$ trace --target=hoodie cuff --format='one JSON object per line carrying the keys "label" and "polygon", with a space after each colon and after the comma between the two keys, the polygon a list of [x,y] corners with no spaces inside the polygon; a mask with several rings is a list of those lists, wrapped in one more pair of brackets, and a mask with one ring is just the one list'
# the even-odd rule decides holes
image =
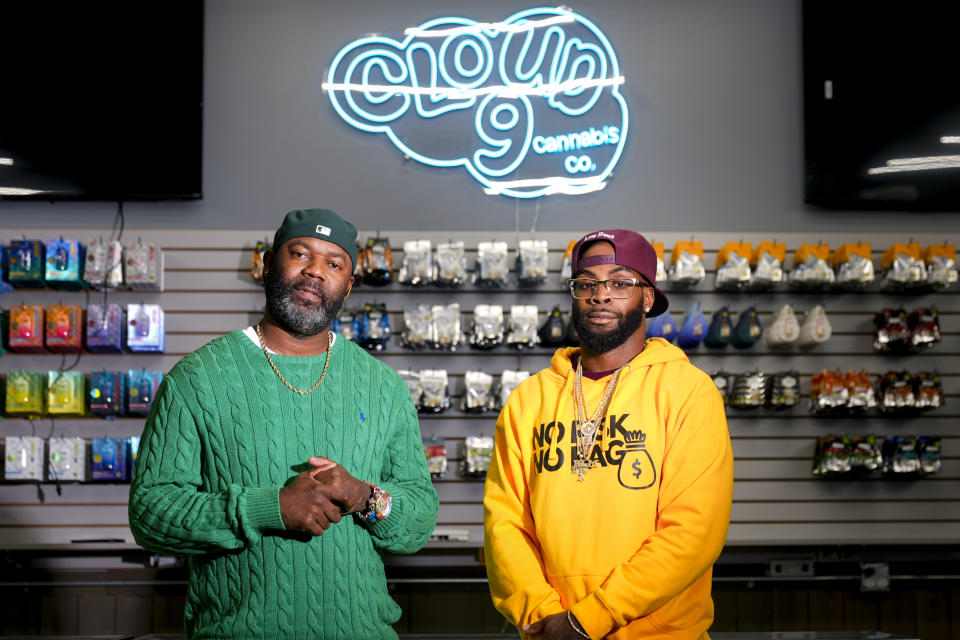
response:
{"label": "hoodie cuff", "polygon": [[570,610],[587,634],[594,639],[604,638],[612,631],[616,621],[595,592],[571,606]]}

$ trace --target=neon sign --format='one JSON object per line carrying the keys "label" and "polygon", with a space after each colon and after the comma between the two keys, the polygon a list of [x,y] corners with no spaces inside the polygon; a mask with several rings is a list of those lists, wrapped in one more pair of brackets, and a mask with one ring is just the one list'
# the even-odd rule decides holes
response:
{"label": "neon sign", "polygon": [[609,41],[599,28],[583,16],[564,8],[538,8],[519,12],[499,23],[483,23],[460,17],[439,18],[405,30],[402,42],[382,35],[356,39],[337,53],[322,85],[336,111],[349,125],[366,132],[384,134],[404,156],[430,166],[466,169],[488,192],[525,199],[553,194],[584,194],[604,188],[621,155],[627,135],[628,110],[620,89],[624,79]]}

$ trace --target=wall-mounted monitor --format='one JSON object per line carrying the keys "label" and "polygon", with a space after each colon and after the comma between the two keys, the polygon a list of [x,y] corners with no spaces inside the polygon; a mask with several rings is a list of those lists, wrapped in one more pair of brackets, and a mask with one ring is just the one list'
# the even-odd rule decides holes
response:
{"label": "wall-mounted monitor", "polygon": [[202,197],[203,2],[199,0],[170,0],[159,3],[121,1],[75,2],[45,0],[10,0],[0,3],[0,191],[0,199],[79,200],[113,201],[191,199]]}
{"label": "wall-mounted monitor", "polygon": [[805,202],[838,209],[884,209],[941,211],[960,210],[960,82],[956,81],[960,55],[956,47],[960,10],[956,3],[916,0],[909,2],[803,0],[803,53],[805,160]]}

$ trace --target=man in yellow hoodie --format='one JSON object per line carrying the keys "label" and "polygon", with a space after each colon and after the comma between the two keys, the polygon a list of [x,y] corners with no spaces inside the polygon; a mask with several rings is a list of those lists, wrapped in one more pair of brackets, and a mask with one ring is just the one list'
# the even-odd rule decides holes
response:
{"label": "man in yellow hoodie", "polygon": [[714,616],[711,592],[712,566],[724,545],[732,502],[733,460],[722,398],[709,376],[691,364],[682,350],[659,338],[645,340],[645,318],[666,312],[669,300],[656,286],[656,253],[650,244],[637,232],[617,229],[588,233],[574,247],[572,259],[572,318],[582,346],[555,351],[550,367],[527,379],[512,393],[497,422],[495,452],[485,486],[485,557],[493,603],[526,637],[541,639],[704,639]]}

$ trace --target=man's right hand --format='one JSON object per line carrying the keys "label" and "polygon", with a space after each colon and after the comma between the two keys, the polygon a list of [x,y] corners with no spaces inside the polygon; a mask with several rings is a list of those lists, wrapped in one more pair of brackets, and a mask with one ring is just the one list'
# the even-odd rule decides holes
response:
{"label": "man's right hand", "polygon": [[299,474],[292,483],[280,490],[279,495],[281,517],[287,530],[304,531],[319,537],[333,523],[339,522],[342,516],[340,508],[328,498],[325,487],[316,481],[311,474],[317,472],[313,469]]}

